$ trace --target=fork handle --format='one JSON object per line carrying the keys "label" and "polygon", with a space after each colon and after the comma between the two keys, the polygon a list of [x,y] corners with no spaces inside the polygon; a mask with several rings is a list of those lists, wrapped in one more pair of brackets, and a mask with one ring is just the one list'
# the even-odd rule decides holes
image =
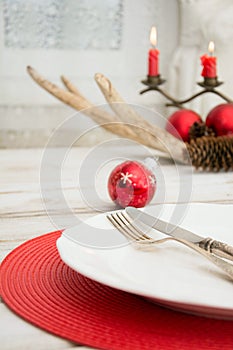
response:
{"label": "fork handle", "polygon": [[205,239],[199,243],[199,247],[200,247],[211,253],[212,253],[220,257],[233,261],[233,246],[231,246],[225,243],[215,240],[211,238],[207,238]]}
{"label": "fork handle", "polygon": [[232,279],[233,279],[233,266],[231,263],[227,262],[205,250],[202,248],[194,244],[184,240],[175,238],[175,240],[185,245],[199,253],[205,257],[210,261],[217,266],[222,270]]}

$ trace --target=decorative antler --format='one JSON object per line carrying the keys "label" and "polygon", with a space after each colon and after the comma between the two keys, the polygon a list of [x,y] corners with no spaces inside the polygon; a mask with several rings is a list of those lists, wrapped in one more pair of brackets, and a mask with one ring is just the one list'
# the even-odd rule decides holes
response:
{"label": "decorative antler", "polygon": [[108,79],[102,74],[99,73],[95,75],[95,79],[106,100],[109,104],[113,111],[118,115],[122,122],[131,124],[132,127],[138,138],[138,141],[142,143],[146,138],[149,146],[153,148],[158,149],[164,152],[168,152],[173,151],[173,157],[177,160],[182,162],[186,161],[184,157],[185,144],[181,141],[174,137],[169,133],[165,130],[160,128],[155,125],[148,122],[137,113],[131,106],[127,104],[113,86],[109,79]]}
{"label": "decorative antler", "polygon": [[[29,66],[28,65],[27,70],[29,74],[35,82],[55,97],[60,100],[64,103],[85,114],[92,118],[95,122],[99,124],[109,131],[114,133],[114,132],[121,136],[128,137],[136,140],[136,137],[132,131],[127,127],[121,124],[120,124],[118,119],[113,115],[111,115],[104,110],[94,106],[94,105],[83,96],[81,94],[68,79],[63,76],[60,78],[69,91],[67,91],[61,88],[42,77],[36,70]],[[116,133],[116,126],[112,124],[110,124],[116,122],[118,124]]]}
{"label": "decorative antler", "polygon": [[109,113],[103,109],[95,106],[83,96],[75,86],[66,78],[62,75],[61,79],[67,90],[61,88],[42,77],[37,71],[28,65],[27,70],[34,81],[51,94],[66,104],[92,118],[97,123],[109,131],[120,136],[134,140],[152,148],[157,149],[169,155],[172,151],[172,157],[179,162],[186,164],[189,162],[187,155],[186,145],[181,141],[174,137],[166,131],[148,122],[143,118],[131,107],[127,104],[125,102],[113,86],[109,79],[99,73],[95,75],[95,79],[106,100],[114,112],[114,114]]}

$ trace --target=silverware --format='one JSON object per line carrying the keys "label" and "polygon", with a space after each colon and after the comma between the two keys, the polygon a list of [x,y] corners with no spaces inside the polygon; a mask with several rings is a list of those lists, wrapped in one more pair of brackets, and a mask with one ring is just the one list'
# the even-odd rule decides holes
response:
{"label": "silverware", "polygon": [[175,238],[183,239],[190,242],[195,244],[201,248],[220,257],[233,261],[233,247],[227,244],[213,239],[209,237],[205,238],[183,228],[174,225],[165,221],[159,219],[143,212],[133,207],[126,207],[126,212],[135,222],[135,224],[140,223],[140,222],[165,234]]}
{"label": "silverware", "polygon": [[194,243],[189,242],[181,238],[169,237],[163,239],[155,240],[146,234],[134,224],[129,216],[123,211],[119,211],[117,212],[108,214],[107,217],[114,227],[124,235],[128,240],[132,242],[138,247],[142,249],[146,249],[169,240],[173,240],[178,242],[190,248],[206,258],[218,267],[228,275],[233,280],[233,265],[227,262],[204,250],[198,246]]}

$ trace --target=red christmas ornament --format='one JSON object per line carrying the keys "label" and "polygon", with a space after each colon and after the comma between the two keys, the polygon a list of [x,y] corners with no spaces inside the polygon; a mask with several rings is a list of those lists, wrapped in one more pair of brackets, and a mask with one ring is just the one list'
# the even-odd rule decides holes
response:
{"label": "red christmas ornament", "polygon": [[108,191],[110,196],[113,201],[119,205],[124,208],[128,206],[139,207],[143,207],[149,203],[152,199],[154,195],[156,188],[156,181],[154,173],[141,163],[134,161],[127,161],[117,166],[111,173],[109,177],[108,184]]}
{"label": "red christmas ornament", "polygon": [[201,118],[198,114],[191,110],[186,109],[182,109],[173,113],[169,118],[166,125],[166,130],[174,136],[176,137],[180,136],[180,138],[182,138],[184,142],[188,142],[189,140],[189,132],[190,128],[194,123],[195,122],[201,122]]}
{"label": "red christmas ornament", "polygon": [[213,128],[217,136],[226,135],[232,135],[233,133],[233,104],[220,104],[211,110],[207,116],[206,121],[206,125],[209,127]]}

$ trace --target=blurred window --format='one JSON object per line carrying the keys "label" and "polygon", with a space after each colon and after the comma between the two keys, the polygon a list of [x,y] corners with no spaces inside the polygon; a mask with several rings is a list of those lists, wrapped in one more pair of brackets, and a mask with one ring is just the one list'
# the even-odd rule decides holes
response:
{"label": "blurred window", "polygon": [[6,48],[47,49],[79,49],[83,50],[94,49],[100,50],[105,49],[119,49],[121,44],[122,30],[123,6],[123,0],[48,0],[3,0],[4,30],[4,44]]}

